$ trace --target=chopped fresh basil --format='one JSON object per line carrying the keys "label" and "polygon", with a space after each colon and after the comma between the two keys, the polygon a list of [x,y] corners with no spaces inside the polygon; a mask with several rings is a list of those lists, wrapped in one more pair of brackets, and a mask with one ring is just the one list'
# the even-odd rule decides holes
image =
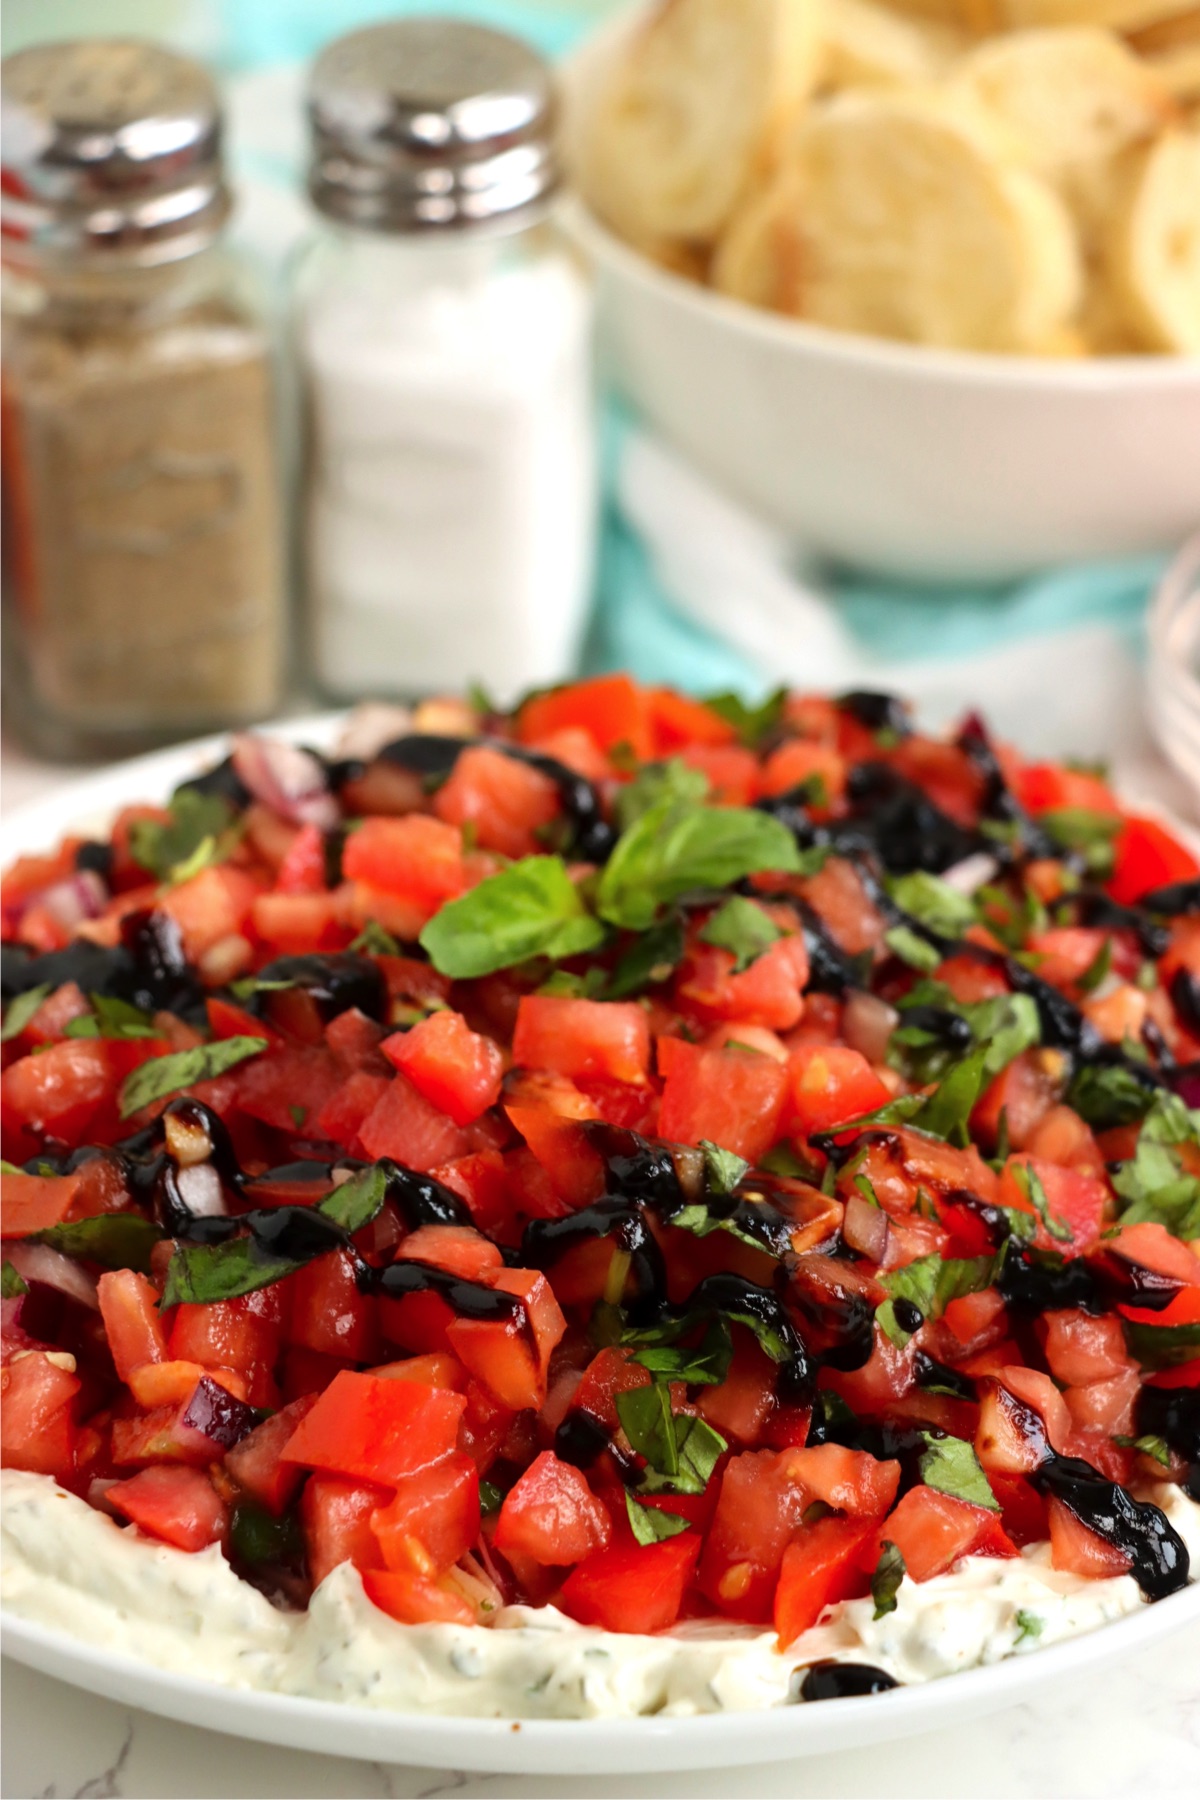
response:
{"label": "chopped fresh basil", "polygon": [[536,990],[539,996],[579,998],[596,998],[605,994],[607,987],[607,976],[601,967],[594,965],[580,975],[573,974],[565,970],[557,969]]}
{"label": "chopped fresh basil", "polygon": [[[263,978],[259,976],[248,976],[234,981],[230,985],[230,992],[240,1004],[263,993],[291,990],[299,984],[293,979]],[[367,932],[372,929],[368,925]]]}
{"label": "chopped fresh basil", "polygon": [[702,1492],[720,1455],[727,1446],[726,1441],[700,1418],[672,1413],[669,1388],[655,1381],[650,1387],[630,1390],[615,1397],[619,1419],[632,1448],[646,1459],[648,1467],[643,1476],[643,1488],[648,1491]]}
{"label": "chopped fresh basil", "polygon": [[237,842],[234,808],[220,795],[206,794],[193,786],[178,788],[169,805],[169,820],[135,819],[129,829],[129,848],[134,861],[160,880],[181,881],[199,872],[202,868],[226,859]]}
{"label": "chopped fresh basil", "polygon": [[439,972],[457,979],[475,978],[541,956],[558,960],[598,949],[607,935],[604,928],[588,911],[560,856],[534,856],[513,864],[442,907],[420,934],[420,942]]}
{"label": "chopped fresh basil", "polygon": [[1089,874],[1103,879],[1111,873],[1114,861],[1114,841],[1124,825],[1120,816],[1081,807],[1068,807],[1040,813],[1038,824],[1066,850],[1080,855]]}
{"label": "chopped fresh basil", "polygon": [[932,1253],[894,1270],[880,1273],[876,1278],[889,1297],[877,1310],[876,1317],[881,1328],[892,1343],[903,1348],[912,1334],[900,1324],[895,1313],[895,1301],[905,1301],[919,1310],[924,1320],[938,1319],[952,1300],[990,1287],[996,1278],[996,1258],[988,1256],[964,1259],[946,1259]]}
{"label": "chopped fresh basil", "polygon": [[668,980],[681,959],[684,951],[684,933],[681,921],[674,917],[669,917],[661,923],[638,935],[630,947],[620,958],[606,992],[606,998],[617,999],[640,993],[647,988]]}
{"label": "chopped fresh basil", "polygon": [[1087,968],[1077,979],[1076,984],[1081,991],[1091,994],[1098,989],[1110,972],[1112,964],[1112,939],[1106,937],[1096,955]]}
{"label": "chopped fresh basil", "polygon": [[636,1541],[643,1546],[673,1538],[690,1528],[690,1521],[676,1514],[642,1503],[627,1491],[625,1497],[627,1516]]}
{"label": "chopped fresh basil", "polygon": [[783,720],[788,690],[782,686],[756,704],[748,703],[732,691],[706,697],[704,703],[708,708],[733,726],[742,742],[750,748],[756,748],[767,734],[777,729]]}
{"label": "chopped fresh basil", "polygon": [[700,934],[701,940],[709,944],[732,952],[735,958],[733,974],[740,974],[760,955],[785,934],[753,899],[735,895],[726,901],[710,919]]}
{"label": "chopped fresh basil", "polygon": [[14,996],[5,1009],[2,1028],[0,1026],[0,1042],[8,1042],[22,1033],[51,991],[51,983],[43,983]]}
{"label": "chopped fresh basil", "polygon": [[1036,1639],[1040,1637],[1044,1629],[1045,1622],[1042,1616],[1026,1609],[1018,1609],[1015,1615],[1015,1622],[1019,1629],[1016,1642],[1020,1643],[1026,1639]]}
{"label": "chopped fresh basil", "polygon": [[972,901],[948,883],[933,874],[920,870],[890,878],[887,883],[888,891],[901,909],[921,924],[943,937],[958,938],[976,921],[976,909]]}
{"label": "chopped fresh basil", "polygon": [[[252,1234],[213,1245],[183,1245],[171,1257],[161,1306],[166,1307],[179,1302],[204,1303],[235,1298],[261,1289],[298,1270],[304,1264],[264,1246]],[[359,1173],[337,1187],[312,1209],[346,1234],[347,1238],[371,1222],[381,1209],[387,1194],[388,1166],[381,1163]],[[331,1236],[329,1249],[338,1248],[337,1239]]]}
{"label": "chopped fresh basil", "polygon": [[759,1166],[762,1170],[789,1179],[797,1179],[810,1183],[816,1180],[817,1172],[811,1165],[801,1160],[787,1144],[779,1144],[761,1159]]}
{"label": "chopped fresh basil", "polygon": [[1105,1130],[1136,1122],[1144,1116],[1153,1102],[1154,1089],[1138,1080],[1132,1072],[1120,1065],[1109,1066],[1085,1064],[1077,1073],[1067,1096],[1068,1102],[1094,1130]]}
{"label": "chopped fresh basil", "polygon": [[615,800],[616,819],[621,831],[626,831],[650,810],[664,802],[701,803],[709,791],[709,780],[702,771],[691,768],[678,757],[669,761],[643,765],[629,782],[620,789]]}
{"label": "chopped fresh basil", "polygon": [[701,1139],[699,1147],[703,1153],[706,1189],[711,1194],[726,1196],[733,1194],[750,1167],[750,1163],[743,1158],[706,1139]]}
{"label": "chopped fresh basil", "polygon": [[892,1540],[885,1539],[882,1543],[879,1559],[871,1580],[871,1593],[874,1604],[873,1619],[878,1620],[896,1609],[898,1591],[907,1571],[902,1553]]}
{"label": "chopped fresh basil", "polygon": [[1186,1173],[1177,1149],[1180,1145],[1200,1143],[1200,1113],[1191,1111],[1180,1097],[1162,1092],[1158,1093],[1143,1123],[1134,1157],[1121,1165],[1112,1180],[1115,1191],[1125,1203],[1120,1223],[1160,1222],[1168,1231],[1185,1242],[1200,1236],[1200,1177]]}
{"label": "chopped fresh basil", "polygon": [[1048,1234],[1057,1241],[1069,1243],[1074,1241],[1074,1235],[1069,1226],[1051,1212],[1049,1200],[1041,1178],[1031,1163],[1014,1161],[1009,1164],[1009,1170],[1021,1191],[1029,1201]]}
{"label": "chopped fresh basil", "polygon": [[1140,1453],[1146,1455],[1166,1469],[1171,1466],[1171,1451],[1166,1442],[1159,1436],[1148,1434],[1137,1438],[1126,1435],[1115,1435],[1112,1442],[1124,1447],[1132,1448]]}
{"label": "chopped fresh basil", "polygon": [[295,1514],[287,1513],[278,1517],[256,1503],[243,1499],[234,1506],[230,1528],[230,1548],[236,1560],[252,1566],[284,1562],[301,1554],[304,1548],[303,1534]]}
{"label": "chopped fresh basil", "polygon": [[910,927],[898,924],[884,933],[884,942],[891,953],[909,966],[925,973],[935,970],[943,959],[942,953]]}
{"label": "chopped fresh basil", "polygon": [[120,1090],[120,1116],[124,1120],[154,1101],[218,1076],[268,1048],[268,1040],[260,1037],[239,1035],[148,1060],[130,1073]]}
{"label": "chopped fresh basil", "polygon": [[350,951],[379,956],[397,956],[402,953],[400,943],[376,921],[370,919],[349,945]]}
{"label": "chopped fresh basil", "polygon": [[1127,1344],[1135,1358],[1146,1367],[1155,1368],[1173,1367],[1190,1361],[1200,1355],[1200,1322],[1191,1322],[1172,1326],[1151,1324],[1126,1320],[1124,1326]]}
{"label": "chopped fresh basil", "polygon": [[[715,1318],[710,1322],[699,1345],[690,1348],[678,1345],[653,1345],[636,1350],[631,1360],[648,1370],[657,1383],[682,1382],[701,1385],[718,1385],[725,1380],[732,1360],[733,1348],[730,1327],[723,1318]],[[636,1333],[624,1341],[636,1341]]]}
{"label": "chopped fresh basil", "polygon": [[161,1032],[150,1015],[125,1000],[93,993],[90,997],[92,1011],[68,1021],[63,1035],[70,1038],[98,1038],[114,1040],[124,1040],[162,1037]]}
{"label": "chopped fresh basil", "polygon": [[502,1489],[494,1483],[485,1480],[480,1482],[479,1488],[480,1508],[482,1517],[489,1517],[498,1513],[503,1503],[504,1493]]}
{"label": "chopped fresh basil", "polygon": [[612,924],[635,930],[647,930],[669,904],[694,890],[725,887],[759,871],[795,872],[802,866],[793,836],[780,821],[750,808],[714,807],[664,800],[652,807],[619,839],[597,885],[597,911]]}
{"label": "chopped fresh basil", "polygon": [[0,1173],[14,1175],[20,1175],[27,1172],[17,1165],[5,1160],[0,1160]]}
{"label": "chopped fresh basil", "polygon": [[860,1195],[874,1208],[880,1209],[880,1203],[873,1184],[865,1174],[860,1174],[853,1177],[853,1185]]}
{"label": "chopped fresh basil", "polygon": [[287,1109],[296,1130],[300,1131],[305,1125],[307,1118],[307,1108],[302,1105],[290,1102]]}
{"label": "chopped fresh basil", "polygon": [[144,1273],[149,1272],[151,1253],[163,1235],[158,1226],[148,1219],[134,1213],[111,1213],[92,1216],[50,1227],[33,1235],[33,1241],[44,1243],[72,1258],[96,1262],[109,1269],[132,1269]]}
{"label": "chopped fresh basil", "polygon": [[972,1444],[964,1440],[951,1437],[939,1438],[928,1432],[923,1432],[927,1447],[920,1460],[921,1478],[926,1485],[955,1498],[996,1511],[1000,1510]]}
{"label": "chopped fresh basil", "polygon": [[5,1260],[0,1268],[0,1299],[15,1299],[28,1292],[27,1285],[13,1264],[9,1261]]}

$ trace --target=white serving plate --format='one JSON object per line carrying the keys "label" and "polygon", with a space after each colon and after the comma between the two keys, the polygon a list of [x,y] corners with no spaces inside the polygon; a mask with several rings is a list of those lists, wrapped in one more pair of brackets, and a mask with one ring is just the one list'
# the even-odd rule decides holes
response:
{"label": "white serving plate", "polygon": [[[1173,549],[1200,523],[1196,467],[1200,430],[1200,359],[1145,355],[1073,360],[942,350],[845,333],[750,306],[670,272],[621,240],[578,198],[563,211],[566,227],[596,271],[606,364],[623,394],[662,436],[729,492],[795,537],[802,550],[877,574],[947,582],[1013,579],[1051,565]],[[600,28],[567,64],[568,147],[573,153],[598,84],[647,8],[640,4]]]}
{"label": "white serving plate", "polygon": [[[1177,1629],[1200,1622],[1200,1584],[1082,1637],[949,1678],[864,1698],[775,1710],[681,1718],[648,1717],[575,1721],[509,1721],[407,1714],[220,1686],[202,1678],[165,1673],[146,1661],[88,1644],[5,1613],[0,1616],[0,1647],[23,1664],[96,1694],[185,1723],[290,1748],[426,1767],[533,1774],[596,1775],[736,1766],[849,1749],[957,1724],[1026,1700],[1050,1682],[1130,1657]],[[0,863],[48,849],[69,830],[101,830],[119,806],[165,798],[178,782],[209,767],[225,753],[227,739],[218,736],[132,760],[70,784],[49,797],[16,810],[0,823]],[[270,727],[281,736],[326,748],[336,739],[342,715],[324,714]]]}

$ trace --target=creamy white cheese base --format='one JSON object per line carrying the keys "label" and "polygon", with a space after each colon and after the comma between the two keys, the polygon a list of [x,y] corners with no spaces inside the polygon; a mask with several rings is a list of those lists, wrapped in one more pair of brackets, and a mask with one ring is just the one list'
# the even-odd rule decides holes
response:
{"label": "creamy white cheese base", "polygon": [[[1048,1545],[1035,1546],[1015,1561],[968,1557],[954,1571],[923,1584],[902,1581],[895,1611],[875,1622],[871,1599],[845,1602],[780,1656],[772,1632],[724,1623],[693,1623],[659,1636],[616,1635],[579,1625],[553,1608],[507,1607],[489,1627],[400,1626],[369,1603],[352,1566],[340,1567],[319,1587],[305,1614],[282,1613],[235,1575],[216,1547],[191,1555],[154,1542],[97,1511],[47,1478],[6,1469],[0,1482],[2,1545],[0,1596],[12,1614],[163,1669],[232,1686],[401,1711],[500,1718],[576,1718],[661,1713],[677,1716],[776,1707],[795,1697],[796,1671],[822,1658],[869,1662],[911,1685],[1085,1633],[1144,1605],[1131,1576],[1092,1582],[1050,1568]],[[1200,1508],[1174,1486],[1153,1491],[1200,1570]]]}

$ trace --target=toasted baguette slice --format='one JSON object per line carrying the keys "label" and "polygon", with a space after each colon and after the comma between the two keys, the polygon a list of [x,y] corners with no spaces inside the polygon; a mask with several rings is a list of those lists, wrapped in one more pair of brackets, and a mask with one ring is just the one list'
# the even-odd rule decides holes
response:
{"label": "toasted baguette slice", "polygon": [[1195,7],[1196,0],[987,0],[995,9],[995,23],[992,29],[1011,30],[1062,25],[1085,24],[1107,27],[1119,31],[1136,31],[1186,13]]}
{"label": "toasted baguette slice", "polygon": [[716,239],[743,194],[769,171],[778,144],[815,80],[819,62],[819,0],[661,0],[619,57],[592,109],[581,148],[581,182],[588,201],[620,233],[638,244],[659,246],[671,239],[708,243]]}
{"label": "toasted baguette slice", "polygon": [[1132,145],[1148,141],[1177,116],[1177,105],[1158,75],[1110,32],[1085,25],[1024,31],[986,41],[965,57],[951,78],[955,87],[992,112],[1009,130],[1026,167],[1055,186],[1074,211],[1087,239],[1093,234],[1109,203],[1113,161]]}
{"label": "toasted baguette slice", "polygon": [[1132,154],[1122,176],[1105,247],[1105,268],[1110,292],[1130,332],[1143,348],[1200,356],[1200,129],[1166,131],[1151,147]]}
{"label": "toasted baguette slice", "polygon": [[985,118],[936,94],[847,93],[813,109],[796,143],[796,160],[732,227],[715,258],[714,281],[724,291],[841,329],[926,344],[968,349],[1032,351],[1060,341],[1080,298],[1081,274],[1075,234],[1066,210],[1048,185],[1006,163]]}
{"label": "toasted baguette slice", "polygon": [[1185,109],[1193,106],[1200,101],[1200,41],[1193,45],[1181,44],[1146,56],[1142,59],[1175,100]]}
{"label": "toasted baguette slice", "polygon": [[822,34],[823,42],[821,88],[836,92],[845,87],[923,85],[940,77],[968,41],[963,33],[922,20],[905,18],[870,0],[825,0]]}

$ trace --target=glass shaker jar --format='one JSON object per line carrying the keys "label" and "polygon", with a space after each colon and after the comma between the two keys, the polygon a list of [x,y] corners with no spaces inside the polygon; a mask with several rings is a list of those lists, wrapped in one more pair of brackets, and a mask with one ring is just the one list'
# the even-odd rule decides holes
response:
{"label": "glass shaker jar", "polygon": [[53,757],[117,754],[209,729],[249,722],[272,711],[281,699],[286,597],[271,364],[266,326],[245,292],[246,279],[219,241],[230,207],[220,156],[220,118],[214,86],[200,66],[150,43],[98,40],[50,44],[18,52],[3,63],[3,194],[0,203],[3,315],[3,677],[7,714],[33,748]]}
{"label": "glass shaker jar", "polygon": [[314,143],[309,192],[322,219],[295,273],[294,334],[307,420],[301,547],[313,671],[319,687],[336,699],[461,687],[475,678],[501,697],[569,673],[583,632],[593,573],[596,491],[589,289],[547,217],[560,177],[554,142],[556,107],[550,70],[531,50],[508,36],[454,19],[412,18],[357,31],[327,47],[313,69],[309,104]]}

